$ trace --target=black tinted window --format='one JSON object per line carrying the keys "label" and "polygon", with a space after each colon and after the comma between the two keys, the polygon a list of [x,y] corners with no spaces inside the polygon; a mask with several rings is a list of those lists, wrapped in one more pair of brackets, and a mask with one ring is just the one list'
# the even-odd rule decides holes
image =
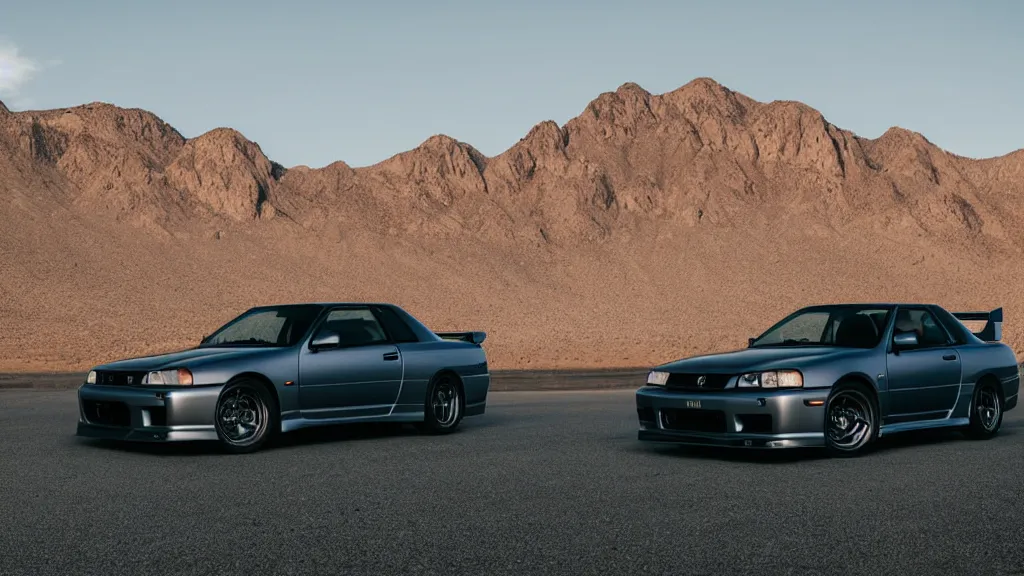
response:
{"label": "black tinted window", "polygon": [[964,334],[966,327],[949,312],[941,308],[935,308],[936,318],[946,329],[951,335],[955,344],[965,344],[967,340]]}
{"label": "black tinted window", "polygon": [[905,332],[914,332],[918,340],[918,347],[925,348],[946,345],[950,343],[950,339],[942,327],[930,313],[924,309],[910,308],[901,308],[897,314],[894,333]]}
{"label": "black tinted window", "polygon": [[387,342],[387,338],[380,324],[368,308],[333,309],[328,315],[318,332],[329,331],[339,334],[340,340],[340,346],[345,347],[360,346],[378,344]]}
{"label": "black tinted window", "polygon": [[401,317],[390,308],[380,307],[376,309],[381,322],[396,343],[411,342],[416,342],[420,340]]}

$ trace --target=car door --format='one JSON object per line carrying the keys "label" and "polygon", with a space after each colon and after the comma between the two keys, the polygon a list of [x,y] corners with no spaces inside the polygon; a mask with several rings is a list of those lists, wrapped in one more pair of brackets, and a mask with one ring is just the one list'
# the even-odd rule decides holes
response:
{"label": "car door", "polygon": [[961,358],[952,338],[930,311],[923,307],[899,307],[896,312],[893,336],[902,331],[914,331],[918,338],[918,345],[909,347],[897,347],[891,340],[887,358],[887,372],[889,408],[885,423],[907,422],[947,417],[948,411],[955,406],[961,384]]}
{"label": "car door", "polygon": [[403,373],[403,359],[400,350],[391,340],[370,309],[363,306],[346,306],[332,309],[318,326],[299,354],[299,397],[302,416],[306,418],[342,418],[384,415],[388,414],[397,400],[402,383]]}

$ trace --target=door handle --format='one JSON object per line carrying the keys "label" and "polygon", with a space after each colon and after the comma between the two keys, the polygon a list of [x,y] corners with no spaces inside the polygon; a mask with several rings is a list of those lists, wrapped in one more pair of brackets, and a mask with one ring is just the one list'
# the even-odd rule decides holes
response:
{"label": "door handle", "polygon": [[949,354],[942,356],[943,360],[950,361],[954,360],[958,357],[954,354]]}
{"label": "door handle", "polygon": [[398,360],[400,355],[396,352],[390,352],[383,355],[383,359],[386,361],[391,361]]}

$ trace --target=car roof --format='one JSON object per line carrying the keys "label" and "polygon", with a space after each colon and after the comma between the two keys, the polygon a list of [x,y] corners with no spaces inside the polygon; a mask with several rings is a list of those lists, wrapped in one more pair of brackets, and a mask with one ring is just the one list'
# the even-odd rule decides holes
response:
{"label": "car roof", "polygon": [[309,306],[309,305],[326,307],[341,306],[381,306],[394,307],[395,305],[390,303],[376,302],[363,302],[359,301],[339,302],[314,302],[284,302],[273,304],[265,304],[251,307],[254,308],[269,308],[291,306]]}
{"label": "car roof", "polygon": [[928,303],[914,302],[844,302],[846,303],[824,304],[818,304],[806,306],[800,309],[819,308],[854,307],[860,308],[869,307],[889,309],[899,306],[906,307],[934,307],[938,305]]}

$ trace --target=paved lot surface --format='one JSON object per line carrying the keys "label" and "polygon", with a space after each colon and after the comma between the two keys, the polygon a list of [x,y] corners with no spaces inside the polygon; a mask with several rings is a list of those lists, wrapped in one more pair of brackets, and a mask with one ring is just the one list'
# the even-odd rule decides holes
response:
{"label": "paved lot surface", "polygon": [[931,433],[888,442],[866,458],[830,461],[809,452],[787,456],[688,451],[637,443],[631,391],[493,393],[486,416],[466,420],[461,432],[445,437],[427,437],[391,428],[359,427],[304,433],[269,451],[241,457],[224,456],[200,446],[126,449],[74,439],[76,411],[73,391],[0,391],[0,574],[189,574],[643,574],[843,574],[1024,574],[1024,488],[1024,410],[1010,412],[1001,435],[987,442],[969,442],[954,433]]}

